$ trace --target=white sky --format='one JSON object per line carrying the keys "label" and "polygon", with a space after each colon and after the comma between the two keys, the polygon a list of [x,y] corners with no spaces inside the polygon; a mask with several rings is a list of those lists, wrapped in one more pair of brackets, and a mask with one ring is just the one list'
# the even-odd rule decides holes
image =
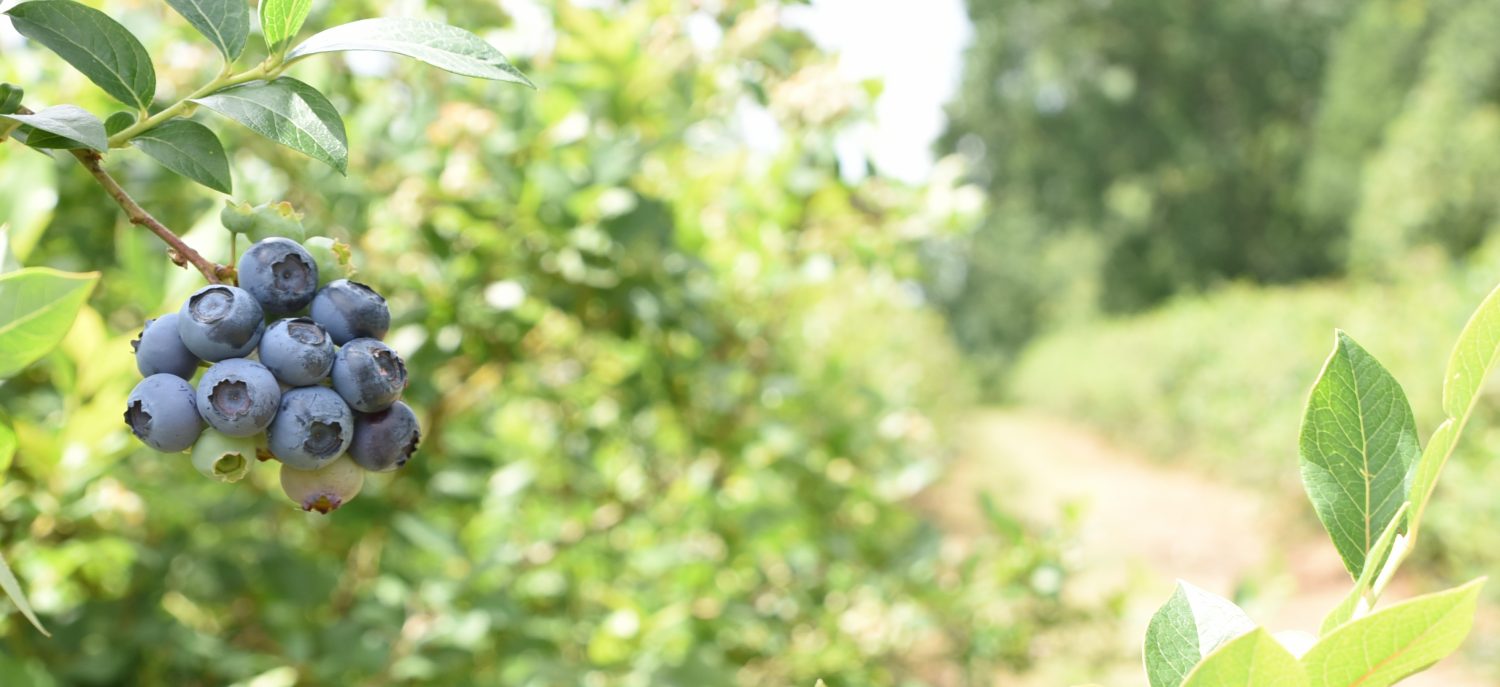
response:
{"label": "white sky", "polygon": [[786,8],[786,23],[806,30],[822,47],[840,54],[840,70],[853,81],[879,77],[886,86],[877,104],[875,130],[863,132],[852,144],[867,151],[877,168],[890,177],[912,182],[924,181],[933,166],[931,145],[946,123],[942,107],[958,88],[962,67],[962,51],[972,35],[962,0],[815,0],[812,6]]}

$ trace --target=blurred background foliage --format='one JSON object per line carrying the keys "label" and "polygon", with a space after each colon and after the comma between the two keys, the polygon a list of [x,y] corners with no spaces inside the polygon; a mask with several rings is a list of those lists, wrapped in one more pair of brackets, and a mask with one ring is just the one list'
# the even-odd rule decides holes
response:
{"label": "blurred background foliage", "polygon": [[[4,548],[55,636],[45,641],[8,616],[0,649],[0,684],[305,685],[605,685],[806,684],[836,674],[849,685],[956,679],[1026,666],[1034,637],[1075,614],[1058,603],[1061,545],[996,513],[995,534],[959,547],[903,504],[939,473],[945,424],[972,392],[939,317],[922,303],[916,242],[961,227],[941,189],[843,180],[832,148],[836,133],[868,116],[873,91],[837,78],[829,55],[778,21],[778,2],[707,4],[661,0],[624,6],[512,3],[526,14],[506,14],[490,2],[325,2],[314,7],[311,28],[392,13],[430,15],[497,39],[540,88],[467,81],[412,64],[364,54],[295,68],[345,111],[352,151],[348,178],[216,122],[234,156],[238,199],[290,201],[306,214],[310,229],[354,243],[362,278],[389,297],[395,319],[390,340],[414,372],[407,395],[427,430],[419,460],[395,477],[371,477],[359,499],[329,518],[297,513],[279,493],[271,465],[234,487],[199,480],[183,456],[154,454],[130,439],[118,415],[135,376],[128,342],[146,318],[174,308],[199,279],[170,266],[153,238],[130,226],[77,166],[12,145],[0,146],[0,194],[16,252],[26,264],[104,271],[102,286],[58,353],[0,388],[0,409],[17,430],[21,448],[0,489]],[[227,254],[217,198],[125,151],[110,164],[143,204],[218,260]],[[168,102],[218,69],[213,51],[160,1],[99,2],[151,46]],[[22,44],[6,45],[0,78],[26,85],[32,106],[72,101],[108,115],[109,102],[54,57]],[[782,134],[760,149],[743,145],[745,119],[772,121]]]}
{"label": "blurred background foliage", "polygon": [[[947,535],[917,512],[909,498],[939,478],[970,406],[997,401],[1097,428],[1171,467],[1269,491],[1310,523],[1294,469],[1300,409],[1336,326],[1348,330],[1404,383],[1424,433],[1434,425],[1448,348],[1471,310],[1500,278],[1500,5],[1486,0],[1053,0],[969,0],[974,37],[938,152],[945,156],[923,185],[898,184],[837,154],[841,135],[869,124],[880,86],[843,81],[830,55],[777,17],[786,2],[442,2],[317,2],[310,28],[378,14],[426,15],[468,27],[506,48],[540,90],[474,82],[367,54],[295,67],[345,111],[352,151],[348,178],[224,125],[240,200],[292,200],[315,230],[356,244],[363,278],[392,298],[393,342],[416,372],[408,395],[429,432],[420,461],[395,478],[373,477],[360,498],[330,519],[291,511],[265,465],[240,489],[202,482],[183,460],[137,449],[118,417],[135,375],[127,343],[145,318],[172,308],[199,280],[166,264],[160,246],[125,222],[78,168],[0,144],[0,216],[23,263],[106,274],[60,351],[0,388],[0,418],[16,426],[21,449],[0,484],[0,540],[56,638],[43,642],[14,613],[0,621],[0,685],[723,684],[987,684],[995,671],[1022,672],[1049,652],[1081,665],[1093,650],[1070,634],[1121,609],[1067,597],[1075,560],[1068,535],[990,501],[982,535]],[[1500,401],[1486,395],[1441,487],[1420,571],[1449,580],[1497,570]],[[94,0],[141,34],[155,56],[165,101],[214,73],[214,53],[158,1]],[[143,204],[221,260],[227,251],[214,196],[124,152],[112,164]],[[75,102],[107,115],[109,101],[56,59],[21,43],[0,43],[0,79],[28,85],[31,105]],[[1473,642],[1480,664],[1500,665],[1500,641],[1481,631]]]}

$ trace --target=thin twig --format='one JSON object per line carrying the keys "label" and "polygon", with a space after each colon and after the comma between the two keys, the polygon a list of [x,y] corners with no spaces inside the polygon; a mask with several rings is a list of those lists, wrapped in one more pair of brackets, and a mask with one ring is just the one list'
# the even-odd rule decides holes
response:
{"label": "thin twig", "polygon": [[[91,149],[75,149],[69,151],[98,182],[125,212],[130,222],[148,229],[169,246],[168,257],[181,268],[190,264],[200,272],[208,282],[217,284],[231,277],[233,273],[232,268],[212,262],[204,257],[138,204],[103,167],[103,155]],[[17,114],[34,114],[23,105],[17,109]]]}

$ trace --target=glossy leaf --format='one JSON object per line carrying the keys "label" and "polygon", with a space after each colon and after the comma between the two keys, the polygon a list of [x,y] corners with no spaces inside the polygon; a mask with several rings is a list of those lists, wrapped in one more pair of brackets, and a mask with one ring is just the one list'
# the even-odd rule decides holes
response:
{"label": "glossy leaf", "polygon": [[1300,440],[1301,471],[1305,489],[1350,574],[1357,579],[1361,574],[1374,543],[1405,501],[1408,474],[1415,464],[1419,451],[1413,413],[1400,385],[1373,357],[1342,331],[1336,333],[1335,347],[1313,389],[1305,411]]}
{"label": "glossy leaf", "polygon": [[1370,564],[1366,565],[1354,585],[1342,601],[1323,620],[1318,634],[1326,635],[1339,626],[1353,618],[1365,594],[1371,587],[1379,575],[1400,529],[1404,517],[1409,511],[1410,503],[1405,503],[1388,524],[1369,552],[1368,557]]}
{"label": "glossy leaf", "polygon": [[0,557],[0,587],[33,626],[44,635],[50,637],[50,633],[43,627],[33,610],[17,579],[3,557]]}
{"label": "glossy leaf", "polygon": [[19,33],[44,45],[60,56],[114,98],[137,109],[146,109],[154,98],[156,77],[148,52],[130,32],[103,12],[69,0],[34,0],[14,6],[7,13]]}
{"label": "glossy leaf", "polygon": [[282,77],[269,82],[254,82],[215,93],[194,101],[244,125],[262,136],[331,165],[342,174],[347,168],[348,149],[344,125],[338,112],[325,96],[309,85],[288,77]]}
{"label": "glossy leaf", "polygon": [[259,14],[263,36],[268,49],[274,53],[279,52],[295,36],[302,26],[311,8],[311,0],[261,0],[259,7]]}
{"label": "glossy leaf", "polygon": [[167,0],[168,4],[181,15],[218,48],[227,60],[233,60],[239,57],[245,46],[250,27],[248,5],[244,0]]}
{"label": "glossy leaf", "polygon": [[1406,677],[1429,667],[1457,649],[1472,627],[1477,600],[1485,579],[1479,579],[1457,588],[1416,598],[1376,612],[1342,626],[1324,638],[1303,657],[1302,662],[1313,687],[1387,687]]}
{"label": "glossy leaf", "polygon": [[49,352],[62,340],[99,277],[98,273],[75,274],[44,268],[28,268],[0,275],[0,379],[9,378]]}
{"label": "glossy leaf", "polygon": [[[79,146],[85,146],[103,152],[108,150],[108,141],[104,124],[96,117],[82,108],[71,105],[56,105],[29,115],[14,114],[0,116],[26,125],[36,130],[53,134]],[[70,145],[56,146],[41,145],[34,137],[28,135],[28,145],[39,147],[75,147]]]}
{"label": "glossy leaf", "polygon": [[231,192],[232,184],[229,161],[222,145],[213,132],[203,125],[193,121],[180,119],[167,122],[136,136],[131,140],[134,145],[169,169],[207,187],[226,194]]}
{"label": "glossy leaf", "polygon": [[1203,658],[1228,641],[1255,629],[1255,623],[1232,602],[1180,580],[1174,594],[1152,617],[1147,629],[1144,651],[1144,663],[1151,687],[1177,687]]}
{"label": "glossy leaf", "polygon": [[400,54],[460,75],[533,85],[498,50],[475,34],[460,28],[428,20],[400,18],[377,18],[357,21],[320,32],[295,48],[288,55],[289,61],[320,53],[363,50]]}
{"label": "glossy leaf", "polygon": [[1264,629],[1257,629],[1227,643],[1204,659],[1183,682],[1183,687],[1306,687],[1309,683],[1308,676],[1295,657]]}

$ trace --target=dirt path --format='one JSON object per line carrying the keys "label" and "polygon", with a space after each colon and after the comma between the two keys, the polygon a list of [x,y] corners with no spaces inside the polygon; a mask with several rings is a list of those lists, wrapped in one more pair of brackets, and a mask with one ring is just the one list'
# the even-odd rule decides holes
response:
{"label": "dirt path", "polygon": [[[1082,572],[1069,583],[1069,594],[1082,604],[1124,593],[1124,614],[1116,660],[1102,666],[1080,666],[1061,650],[1027,680],[1002,680],[1003,685],[1068,685],[1095,682],[1112,687],[1146,685],[1139,666],[1138,643],[1153,610],[1170,595],[1178,577],[1221,595],[1234,596],[1237,590],[1247,592],[1246,611],[1273,631],[1297,629],[1315,632],[1323,613],[1334,606],[1348,588],[1348,577],[1321,533],[1296,524],[1298,514],[1276,512],[1280,505],[1263,494],[1155,465],[1077,426],[1046,416],[988,410],[972,416],[962,439],[965,449],[945,479],[922,496],[920,503],[954,533],[973,533],[984,525],[975,497],[986,490],[1009,512],[1035,514],[1044,522],[1059,522],[1063,504],[1074,503],[1083,510],[1077,525],[1076,568]],[[1446,663],[1402,683],[1403,687],[1485,687],[1492,684]],[[1397,599],[1409,593],[1399,587],[1391,592]]]}

